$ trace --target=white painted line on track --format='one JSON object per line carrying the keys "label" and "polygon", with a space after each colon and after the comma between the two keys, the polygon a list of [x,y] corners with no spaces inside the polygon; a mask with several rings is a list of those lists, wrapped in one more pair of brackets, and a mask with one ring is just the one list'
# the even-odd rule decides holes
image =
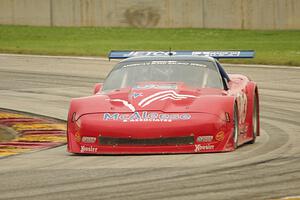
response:
{"label": "white painted line on track", "polygon": [[[23,57],[42,58],[47,58],[66,59],[70,59],[89,60],[94,60],[105,61],[109,61],[108,58],[100,57],[101,56],[97,57],[79,56],[59,56],[45,55],[41,55],[23,54],[8,54],[2,53],[0,56],[17,57]],[[231,67],[246,67],[265,68],[284,69],[296,69],[300,70],[300,66],[291,66],[273,65],[268,65],[250,64],[224,64],[224,63],[221,65]]]}
{"label": "white painted line on track", "polygon": [[300,71],[300,66],[291,66],[275,65],[267,65],[251,64],[226,64],[228,63],[224,64],[225,63],[221,64],[224,66],[231,67],[247,67],[251,68],[249,67],[258,68],[266,68],[270,69],[268,68],[279,69],[299,69]]}
{"label": "white painted line on track", "polygon": [[94,60],[109,61],[108,58],[100,57],[101,56],[97,57],[93,57],[79,56],[60,56],[44,55],[40,55],[24,54],[0,54],[0,56],[15,57],[24,57],[41,58],[47,58],[64,59],[72,59],[89,60]]}
{"label": "white painted line on track", "polygon": [[290,196],[282,198],[282,200],[290,200],[288,199],[293,200],[299,200],[300,198],[300,196]]}

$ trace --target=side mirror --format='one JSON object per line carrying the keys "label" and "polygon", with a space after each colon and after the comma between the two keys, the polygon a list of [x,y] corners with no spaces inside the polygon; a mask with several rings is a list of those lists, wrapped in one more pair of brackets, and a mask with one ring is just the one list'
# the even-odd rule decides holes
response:
{"label": "side mirror", "polygon": [[99,83],[95,84],[94,89],[93,95],[94,93],[94,95],[101,91],[102,87],[103,87],[103,83]]}

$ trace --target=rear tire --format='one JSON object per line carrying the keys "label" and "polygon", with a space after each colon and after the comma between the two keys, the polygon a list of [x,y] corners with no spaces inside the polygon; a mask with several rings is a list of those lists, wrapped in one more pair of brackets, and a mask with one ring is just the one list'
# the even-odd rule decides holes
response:
{"label": "rear tire", "polygon": [[238,147],[238,143],[239,131],[239,127],[238,123],[239,125],[238,116],[238,109],[236,104],[235,103],[234,110],[234,115],[233,120],[234,124],[233,137],[233,141],[234,149],[237,149]]}
{"label": "rear tire", "polygon": [[253,144],[255,143],[258,131],[258,102],[257,95],[255,94],[253,102],[253,106],[252,121],[252,140],[248,143]]}

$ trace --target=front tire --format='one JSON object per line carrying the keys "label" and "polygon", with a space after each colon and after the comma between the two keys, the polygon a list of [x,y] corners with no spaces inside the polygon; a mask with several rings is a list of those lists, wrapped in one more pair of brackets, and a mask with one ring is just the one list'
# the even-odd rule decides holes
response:
{"label": "front tire", "polygon": [[252,121],[252,140],[248,143],[253,144],[255,143],[258,131],[258,101],[257,94],[255,94],[253,102],[253,106]]}

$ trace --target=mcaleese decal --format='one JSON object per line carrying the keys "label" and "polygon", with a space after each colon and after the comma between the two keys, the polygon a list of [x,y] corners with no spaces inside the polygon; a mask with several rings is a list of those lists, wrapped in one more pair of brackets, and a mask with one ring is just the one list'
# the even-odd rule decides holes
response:
{"label": "mcaleese decal", "polygon": [[124,122],[169,122],[181,120],[190,120],[192,116],[190,114],[186,113],[164,113],[150,112],[144,111],[142,112],[136,112],[128,114],[126,113],[104,113],[103,116],[103,120],[123,121]]}

